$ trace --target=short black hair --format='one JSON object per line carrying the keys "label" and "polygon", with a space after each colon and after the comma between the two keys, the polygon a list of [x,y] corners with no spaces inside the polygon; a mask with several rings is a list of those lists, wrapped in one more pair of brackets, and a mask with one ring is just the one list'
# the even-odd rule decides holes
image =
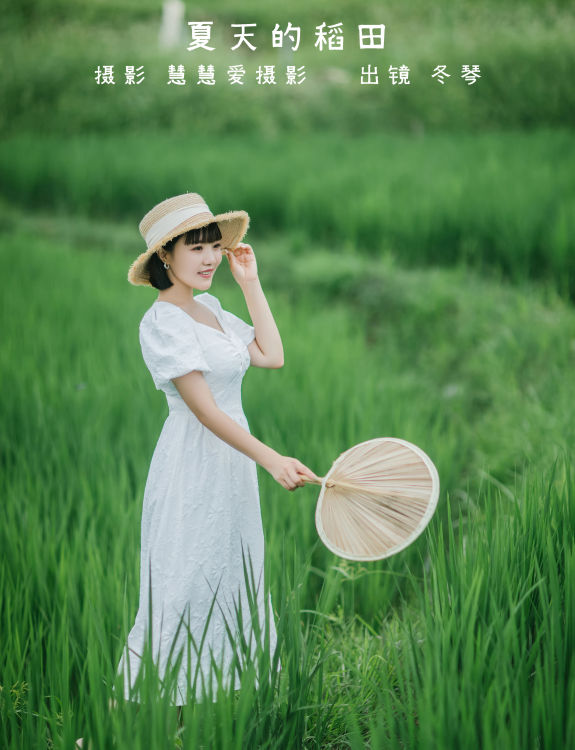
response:
{"label": "short black hair", "polygon": [[[219,226],[215,221],[205,226],[196,229],[192,229],[173,238],[162,246],[167,252],[171,252],[175,244],[181,237],[185,237],[184,244],[189,245],[193,245],[198,243],[213,242],[222,239],[222,235]],[[148,261],[147,266],[151,283],[155,288],[160,290],[169,288],[173,283],[169,279],[162,261],[157,252],[154,252]]]}

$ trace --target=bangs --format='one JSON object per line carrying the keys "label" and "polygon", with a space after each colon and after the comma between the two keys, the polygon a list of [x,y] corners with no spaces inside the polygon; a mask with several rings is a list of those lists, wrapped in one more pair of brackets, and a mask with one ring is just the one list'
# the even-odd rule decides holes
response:
{"label": "bangs", "polygon": [[185,244],[189,245],[208,242],[214,242],[221,239],[222,235],[218,225],[215,221],[205,226],[195,229],[190,230],[185,233]]}

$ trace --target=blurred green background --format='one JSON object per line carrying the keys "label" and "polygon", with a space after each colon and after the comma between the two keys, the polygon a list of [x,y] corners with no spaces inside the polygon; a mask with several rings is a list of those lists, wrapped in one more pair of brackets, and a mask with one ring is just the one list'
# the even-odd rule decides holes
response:
{"label": "blurred green background", "polygon": [[[2,478],[0,668],[0,746],[65,747],[84,732],[106,747],[160,747],[166,719],[160,708],[133,726],[126,714],[108,716],[109,684],[137,606],[141,500],[150,459],[167,409],[141,359],[136,326],[157,292],[127,284],[128,266],[144,247],[137,223],[155,203],[183,191],[200,192],[214,213],[241,207],[250,213],[249,241],[284,343],[287,364],[279,371],[251,369],[244,380],[244,407],[253,433],[282,453],[297,456],[322,476],[340,452],[363,440],[392,434],[422,446],[436,464],[442,481],[439,505],[428,529],[408,550],[385,562],[360,565],[339,560],[319,544],[312,517],[318,492],[311,485],[288,496],[261,468],[259,474],[272,597],[279,614],[284,682],[278,695],[243,690],[239,725],[232,701],[190,716],[184,747],[239,747],[567,747],[575,742],[575,724],[566,708],[572,703],[575,618],[569,575],[574,573],[575,487],[570,469],[575,441],[575,252],[574,9],[570,2],[469,2],[294,2],[280,9],[259,0],[186,7],[185,20],[214,21],[213,53],[187,52],[188,30],[172,50],[159,47],[162,4],[148,0],[26,0],[2,9],[0,93],[0,250],[7,279],[0,302],[5,326],[0,350]],[[247,318],[243,297],[224,266],[210,288],[226,308]],[[320,52],[313,47],[315,26],[343,22],[344,51]],[[303,30],[298,52],[271,48],[272,28],[291,22]],[[385,23],[385,50],[358,50],[356,26]],[[232,51],[231,23],[257,23],[256,50]],[[282,83],[286,64],[305,65],[307,79],[298,87]],[[393,86],[386,73],[389,65],[410,67],[410,86]],[[257,65],[277,65],[278,85],[256,85]],[[145,66],[145,81],[132,87],[122,83],[124,65]],[[245,65],[245,86],[229,86],[224,71],[231,64]],[[166,85],[169,64],[186,66],[187,86]],[[215,65],[216,86],[196,85],[198,64]],[[361,65],[379,65],[379,85],[360,85]],[[114,64],[116,85],[96,85],[95,69]],[[481,78],[471,87],[459,76],[462,65],[479,65]],[[442,86],[430,76],[443,63],[452,77]]]}
{"label": "blurred green background", "polygon": [[[2,21],[3,74],[0,80],[0,195],[9,205],[130,223],[167,195],[198,189],[216,209],[241,204],[252,216],[251,237],[278,231],[290,237],[292,253],[308,247],[309,242],[328,244],[331,250],[378,255],[389,252],[405,265],[465,263],[513,278],[551,279],[563,295],[575,296],[573,118],[575,90],[572,84],[574,15],[572,3],[519,2],[389,3],[384,7],[364,2],[323,4],[298,0],[285,9],[252,0],[242,5],[224,1],[216,8],[186,5],[178,42],[168,49],[160,47],[161,3],[148,1],[60,3],[26,2],[7,8]],[[323,22],[343,24],[344,50],[315,49],[315,28]],[[186,51],[191,38],[186,20],[213,21],[212,51]],[[385,50],[359,49],[357,25],[386,24]],[[302,30],[299,50],[272,47],[272,31],[277,22],[284,30],[290,20]],[[256,23],[253,52],[244,45],[234,52],[231,23]],[[261,65],[277,65],[277,85],[256,84],[256,68]],[[409,66],[411,85],[393,85],[386,72],[389,66]],[[285,65],[306,66],[306,80],[300,85],[285,85]],[[167,85],[168,65],[185,65],[186,86]],[[245,65],[244,86],[228,84],[225,70],[232,64]],[[114,65],[116,85],[96,84],[95,71],[105,65]],[[124,84],[125,65],[145,66],[142,84]],[[199,65],[214,64],[216,85],[197,85]],[[379,84],[361,85],[361,66],[378,65]],[[470,86],[460,77],[462,65],[479,65],[481,78]],[[445,64],[451,76],[442,86],[431,75],[437,64]],[[138,250],[140,238],[131,232],[130,253]]]}

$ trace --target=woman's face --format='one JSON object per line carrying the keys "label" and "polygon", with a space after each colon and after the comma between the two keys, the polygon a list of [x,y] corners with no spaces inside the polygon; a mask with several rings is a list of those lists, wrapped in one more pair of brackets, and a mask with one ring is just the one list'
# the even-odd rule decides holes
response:
{"label": "woman's face", "polygon": [[185,235],[178,239],[173,248],[171,254],[166,255],[170,268],[166,272],[173,283],[177,280],[189,287],[205,290],[211,286],[213,276],[222,260],[223,251],[221,241],[198,243],[191,245],[185,245]]}

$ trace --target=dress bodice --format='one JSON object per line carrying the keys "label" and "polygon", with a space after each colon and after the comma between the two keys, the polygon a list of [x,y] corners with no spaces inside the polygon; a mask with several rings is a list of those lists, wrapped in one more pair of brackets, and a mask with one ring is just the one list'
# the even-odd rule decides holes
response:
{"label": "dress bodice", "polygon": [[139,334],[143,357],[157,388],[165,393],[171,413],[181,412],[195,417],[173,383],[171,379],[195,370],[202,371],[218,407],[234,418],[244,416],[241,401],[241,386],[243,378],[250,364],[250,355],[246,346],[255,338],[255,329],[233,314],[223,309],[218,299],[205,291],[195,296],[196,301],[207,306],[215,315],[224,332],[197,321],[181,308],[173,303],[157,300],[145,313],[140,324]]}

